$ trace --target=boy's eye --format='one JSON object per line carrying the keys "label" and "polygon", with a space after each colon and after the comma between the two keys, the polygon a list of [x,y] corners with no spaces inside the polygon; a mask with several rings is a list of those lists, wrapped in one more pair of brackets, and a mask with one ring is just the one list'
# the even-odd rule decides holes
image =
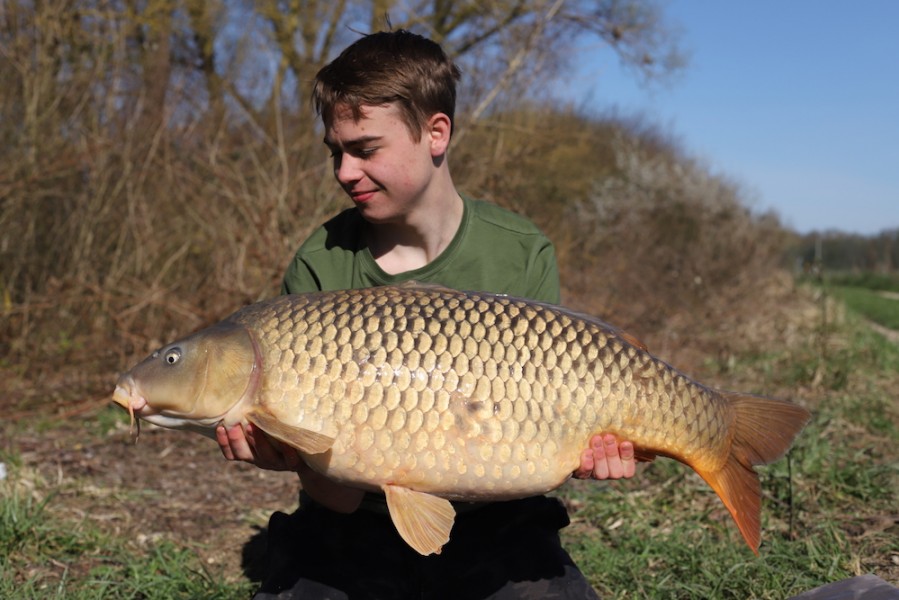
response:
{"label": "boy's eye", "polygon": [[360,147],[358,148],[351,148],[347,150],[331,149],[330,152],[330,158],[337,163],[341,161],[345,152],[351,156],[362,159],[366,159],[372,157],[377,151],[379,147]]}

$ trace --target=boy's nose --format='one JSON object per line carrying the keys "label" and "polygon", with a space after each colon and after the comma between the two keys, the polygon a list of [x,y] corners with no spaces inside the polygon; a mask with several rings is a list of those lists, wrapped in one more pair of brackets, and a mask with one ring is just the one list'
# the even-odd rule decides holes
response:
{"label": "boy's nose", "polygon": [[358,180],[362,177],[359,160],[350,155],[345,153],[339,159],[335,161],[334,169],[336,179],[342,184],[351,183]]}

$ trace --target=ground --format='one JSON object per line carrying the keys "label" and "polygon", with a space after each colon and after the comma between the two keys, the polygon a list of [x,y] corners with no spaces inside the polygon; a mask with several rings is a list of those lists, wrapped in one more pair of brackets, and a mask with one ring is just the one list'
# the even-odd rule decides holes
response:
{"label": "ground", "polygon": [[[107,420],[112,409],[101,400],[78,416],[48,430],[35,422],[12,427],[9,421],[4,428],[5,447],[11,441],[21,463],[17,477],[18,484],[31,487],[39,498],[52,489],[57,494],[47,506],[57,517],[75,522],[86,519],[103,530],[133,540],[140,546],[166,539],[191,546],[212,570],[224,573],[226,577],[258,579],[258,564],[264,550],[264,530],[269,515],[275,510],[290,511],[296,507],[298,487],[296,474],[264,471],[247,464],[225,461],[214,442],[197,434],[163,430],[144,423],[139,439],[133,442],[125,414],[105,433],[97,436],[91,420],[102,414]],[[73,566],[85,570],[92,566],[87,556],[85,564]]]}

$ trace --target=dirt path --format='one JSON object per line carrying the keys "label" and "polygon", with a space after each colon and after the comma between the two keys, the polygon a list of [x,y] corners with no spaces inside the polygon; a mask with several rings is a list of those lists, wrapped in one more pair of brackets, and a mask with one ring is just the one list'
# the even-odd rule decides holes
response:
{"label": "dirt path", "polygon": [[[892,342],[899,344],[899,331],[885,327],[872,321],[867,321],[872,328]],[[876,295],[892,300],[899,301],[899,292],[885,291],[881,291]]]}
{"label": "dirt path", "polygon": [[874,330],[882,335],[890,341],[894,343],[899,344],[899,331],[885,327],[873,321],[867,320],[868,325]]}

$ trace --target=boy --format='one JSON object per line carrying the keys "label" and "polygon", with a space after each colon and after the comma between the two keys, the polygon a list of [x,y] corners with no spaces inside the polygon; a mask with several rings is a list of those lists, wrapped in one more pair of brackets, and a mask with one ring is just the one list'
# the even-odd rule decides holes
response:
{"label": "boy", "polygon": [[[488,291],[559,303],[558,272],[552,245],[531,222],[495,206],[462,197],[455,189],[446,159],[452,131],[458,70],[436,43],[405,31],[378,33],[361,38],[317,74],[312,98],[325,126],[325,143],[332,152],[335,177],[355,205],[320,227],[300,248],[285,275],[282,292],[290,293],[386,285],[414,279],[470,291]],[[269,575],[256,598],[377,598],[596,597],[559,542],[558,530],[568,524],[567,513],[557,500],[541,497],[482,505],[459,504],[451,539],[439,556],[422,557],[406,546],[393,529],[383,497],[340,486],[310,470],[296,453],[251,428],[216,431],[223,454],[230,460],[245,460],[263,468],[297,471],[302,485],[300,509],[292,515],[274,514],[269,526]],[[575,475],[600,479],[630,477],[634,472],[633,446],[610,435],[594,436]]]}

